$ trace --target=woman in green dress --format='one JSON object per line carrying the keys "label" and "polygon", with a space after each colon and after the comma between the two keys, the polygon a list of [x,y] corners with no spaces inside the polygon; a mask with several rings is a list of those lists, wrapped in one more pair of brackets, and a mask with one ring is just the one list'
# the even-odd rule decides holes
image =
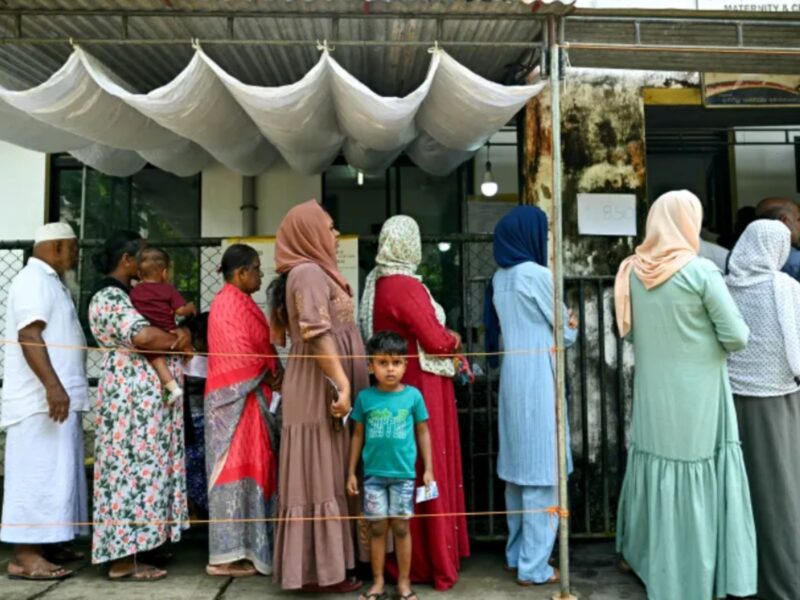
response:
{"label": "woman in green dress", "polygon": [[650,209],[645,240],[621,266],[615,284],[616,313],[621,335],[632,338],[636,365],[632,432],[617,524],[617,546],[624,560],[646,585],[649,600],[705,600],[735,596],[750,596],[756,592],[756,544],[751,504],[726,364],[727,355],[746,346],[749,331],[727,289],[721,271],[708,260],[697,257],[702,216],[701,202],[687,190],[663,194]]}

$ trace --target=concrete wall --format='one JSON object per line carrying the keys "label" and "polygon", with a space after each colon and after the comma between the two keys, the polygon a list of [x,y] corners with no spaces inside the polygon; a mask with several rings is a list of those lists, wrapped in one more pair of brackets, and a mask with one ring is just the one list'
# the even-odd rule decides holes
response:
{"label": "concrete wall", "polygon": [[47,187],[47,155],[23,149],[0,141],[0,218],[0,240],[31,239],[36,228],[45,222]]}
{"label": "concrete wall", "polygon": [[294,206],[313,198],[320,200],[322,192],[322,175],[304,176],[293,172],[286,163],[282,162],[271,167],[268,171],[257,178],[256,187],[256,199],[259,208],[257,212],[257,231],[259,235],[274,235],[284,216]]}
{"label": "concrete wall", "polygon": [[201,237],[223,237],[240,235],[242,231],[242,214],[241,207],[243,186],[242,181],[242,176],[221,165],[217,164],[203,171],[201,178]]}
{"label": "concrete wall", "polygon": [[[304,176],[293,173],[284,162],[272,166],[270,170],[256,178],[255,189],[257,209],[256,218],[258,235],[274,235],[281,221],[290,208],[309,199],[321,197],[321,176]],[[242,211],[243,177],[236,173],[220,165],[216,165],[202,172],[201,233],[203,237],[227,237],[241,235],[243,231]]]}

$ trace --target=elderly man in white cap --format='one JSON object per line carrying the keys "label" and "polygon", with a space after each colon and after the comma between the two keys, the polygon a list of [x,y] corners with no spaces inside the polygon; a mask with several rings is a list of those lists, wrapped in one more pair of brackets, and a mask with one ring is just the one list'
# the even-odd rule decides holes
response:
{"label": "elderly man in white cap", "polygon": [[36,231],[32,258],[13,281],[8,292],[6,315],[6,335],[1,425],[7,431],[5,455],[5,479],[0,541],[16,545],[8,567],[9,577],[50,581],[67,577],[72,572],[55,563],[81,558],[78,553],[62,543],[71,542],[77,533],[87,533],[76,524],[87,520],[87,498],[80,413],[88,410],[88,389],[85,368],[85,340],[73,301],[63,282],[63,275],[77,265],[78,246],[75,234],[68,224],[51,222]]}

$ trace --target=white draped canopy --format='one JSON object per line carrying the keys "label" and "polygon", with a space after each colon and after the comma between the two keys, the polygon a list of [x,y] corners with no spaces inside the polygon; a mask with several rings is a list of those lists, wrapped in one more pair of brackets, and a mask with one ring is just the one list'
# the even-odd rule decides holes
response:
{"label": "white draped canopy", "polygon": [[193,175],[215,161],[243,175],[260,175],[280,156],[297,172],[308,175],[322,172],[342,151],[351,166],[368,173],[383,171],[404,151],[423,171],[444,176],[470,157],[530,99],[542,90],[543,82],[522,86],[504,86],[481,78],[440,49],[432,49],[428,74],[418,88],[403,98],[379,96],[351,75],[324,48],[316,65],[298,82],[276,88],[247,85],[227,73],[198,47],[186,68],[171,82],[146,94],[134,93],[126,81],[78,46],[63,66],[45,82],[28,90],[14,91],[0,87],[0,139],[40,152],[68,152],[86,164],[109,175],[128,176],[148,163],[180,176]]}

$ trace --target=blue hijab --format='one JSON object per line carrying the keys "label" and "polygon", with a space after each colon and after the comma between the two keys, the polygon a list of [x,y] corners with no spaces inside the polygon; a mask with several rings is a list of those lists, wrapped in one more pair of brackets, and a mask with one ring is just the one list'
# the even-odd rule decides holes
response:
{"label": "blue hijab", "polygon": [[[499,267],[507,269],[528,261],[547,267],[547,249],[548,231],[547,216],[539,207],[525,205],[516,207],[503,217],[495,228],[493,247],[494,258]],[[499,319],[493,301],[493,285],[491,279],[486,290],[484,305],[485,346],[487,353],[499,352],[500,326]],[[488,364],[495,369],[499,363],[498,356],[488,356]]]}

